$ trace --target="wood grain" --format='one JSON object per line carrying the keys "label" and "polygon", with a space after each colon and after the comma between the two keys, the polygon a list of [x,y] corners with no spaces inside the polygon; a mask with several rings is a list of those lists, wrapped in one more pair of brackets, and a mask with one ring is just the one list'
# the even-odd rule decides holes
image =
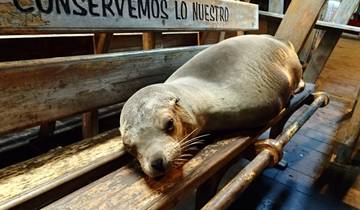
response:
{"label": "wood grain", "polygon": [[[95,109],[83,114],[82,119],[82,130],[83,138],[89,138],[94,136],[98,134],[99,132],[98,115],[98,111],[99,110]],[[94,54],[101,54],[107,52],[109,49],[113,34],[111,33],[95,33],[93,37],[93,42]]]}
{"label": "wood grain", "polygon": [[[324,21],[317,20],[314,27],[318,29],[327,30],[338,30],[346,32],[359,33],[360,33],[360,27],[353,26],[342,24],[340,24]],[[272,21],[279,22],[284,18],[284,15],[271,12],[263,11],[259,11],[260,19],[261,20],[268,20]]]}
{"label": "wood grain", "polygon": [[[336,45],[343,31],[332,30],[330,31],[326,31],[319,45],[319,46],[313,54],[311,59],[305,72],[304,77],[305,81],[308,82],[314,83],[318,78],[328,59]],[[332,21],[333,22],[339,24],[347,24],[353,13],[359,4],[360,0],[348,0],[341,2],[337,11]]]}
{"label": "wood grain", "polygon": [[[0,34],[43,33],[53,32],[60,33],[91,32],[141,31],[158,30],[162,31],[171,30],[256,30],[258,26],[258,6],[254,4],[233,1],[221,0],[204,0],[200,1],[192,0],[182,1],[185,5],[181,5],[180,1],[171,0],[163,1],[148,1],[145,3],[139,0],[127,1],[114,1],[106,2],[99,0],[94,0],[90,2],[70,1],[67,6],[71,7],[67,15],[63,9],[56,7],[55,3],[50,5],[50,1],[46,1],[24,0],[3,0],[0,4]],[[205,8],[205,3],[207,6],[207,12],[203,11],[200,17],[198,9]],[[47,6],[42,5],[46,11],[41,11],[41,4],[49,3]],[[196,6],[197,2],[201,6]],[[106,7],[107,2],[110,6]],[[152,5],[145,5],[148,3]]]}
{"label": "wood grain", "polygon": [[43,189],[47,189],[55,183],[62,179],[64,179],[81,170],[86,170],[93,165],[100,165],[105,162],[109,161],[109,158],[113,159],[124,154],[122,144],[117,130],[113,130],[99,135],[94,138],[85,140],[63,148],[55,150],[40,156],[0,170],[0,209],[6,209],[12,206],[12,202],[16,202],[16,200],[20,200]]}
{"label": "wood grain", "polygon": [[215,143],[204,148],[181,169],[174,169],[165,177],[160,180],[153,180],[146,178],[131,165],[127,165],[112,173],[75,192],[44,208],[45,209],[90,209],[94,208],[99,209],[127,209],[131,206],[132,209],[168,209],[172,207],[188,192],[203,183],[217,171],[249,145],[254,142],[247,137],[238,137],[234,138],[220,140]]}
{"label": "wood grain", "polygon": [[111,54],[68,57],[12,62],[6,62],[0,63],[0,116],[1,122],[0,133],[4,133],[38,124],[44,121],[49,121],[124,101],[140,88],[155,83],[162,82],[179,67],[196,54],[208,46],[178,48],[157,50],[142,52],[116,53]]}
{"label": "wood grain", "polygon": [[309,33],[317,19],[317,17],[321,8],[325,2],[325,0],[311,1],[313,0],[293,0],[289,6],[283,20],[280,25],[275,35],[280,38],[291,41],[297,52],[301,49]]}

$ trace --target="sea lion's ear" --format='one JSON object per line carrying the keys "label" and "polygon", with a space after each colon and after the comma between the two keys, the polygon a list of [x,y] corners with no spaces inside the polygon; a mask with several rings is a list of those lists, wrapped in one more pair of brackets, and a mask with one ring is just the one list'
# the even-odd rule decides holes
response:
{"label": "sea lion's ear", "polygon": [[170,105],[172,105],[173,106],[178,104],[180,100],[181,99],[177,97],[173,97],[171,98],[170,99]]}

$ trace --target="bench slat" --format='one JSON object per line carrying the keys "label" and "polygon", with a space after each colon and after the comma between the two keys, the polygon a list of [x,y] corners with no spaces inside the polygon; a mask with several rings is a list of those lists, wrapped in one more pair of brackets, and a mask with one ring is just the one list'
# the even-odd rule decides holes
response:
{"label": "bench slat", "polygon": [[[325,2],[325,0],[309,1],[305,1],[297,0],[292,2],[287,10],[283,20],[281,22],[277,31],[276,32],[275,36],[283,39],[291,41],[295,48],[298,53],[305,42],[308,35],[314,24],[315,23],[321,8]],[[301,18],[298,17],[301,16]]]}
{"label": "bench slat", "polygon": [[167,49],[121,53],[98,55],[68,57],[0,63],[0,125],[0,134],[23,128],[33,126],[45,121],[49,121],[124,101],[140,88],[152,84],[162,82],[171,75],[174,71],[199,52],[209,46],[196,46]]}
{"label": "bench slat", "polygon": [[85,140],[63,148],[55,150],[43,155],[0,170],[0,209],[7,209],[32,198],[75,178],[75,177],[90,171],[110,161],[120,157],[124,154],[122,143],[117,130],[113,130],[102,134],[90,139]]}
{"label": "bench slat", "polygon": [[222,0],[203,0],[199,1],[195,0],[178,1],[172,0],[154,0],[150,1],[138,0],[126,1],[128,0],[104,1],[99,0],[87,1],[74,0],[70,1],[46,0],[41,1],[35,0],[2,0],[0,4],[0,34],[38,33],[51,32],[61,33],[90,32],[103,32],[130,31],[158,30],[162,31],[173,30],[181,31],[186,30],[258,30],[258,5],[241,2]]}
{"label": "bench slat", "polygon": [[221,140],[204,148],[181,169],[173,169],[167,176],[162,179],[157,181],[147,178],[143,178],[143,175],[134,168],[131,164],[127,165],[80,189],[51,204],[43,209],[127,209],[131,206],[132,209],[167,209],[175,205],[186,193],[197,187],[233,159],[248,146],[254,142],[254,138],[246,137],[243,136]]}

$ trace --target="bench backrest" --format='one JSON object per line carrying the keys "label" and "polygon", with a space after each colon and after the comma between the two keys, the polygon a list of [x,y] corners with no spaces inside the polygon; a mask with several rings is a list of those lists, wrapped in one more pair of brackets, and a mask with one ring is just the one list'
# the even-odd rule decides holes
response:
{"label": "bench backrest", "polygon": [[[0,63],[0,134],[37,125],[42,123],[124,101],[137,90],[147,85],[164,81],[169,75],[193,56],[207,46],[181,48],[157,50],[146,52],[136,52],[68,57]],[[172,30],[256,30],[258,26],[258,9],[257,5],[240,2],[220,0],[216,1],[209,0],[199,1],[151,0],[127,1],[123,0],[105,1],[96,0],[83,2],[78,0],[67,1],[63,0],[4,0],[0,5],[0,34],[45,33],[64,33],[118,31],[130,30],[134,31],[151,30],[167,31]]]}

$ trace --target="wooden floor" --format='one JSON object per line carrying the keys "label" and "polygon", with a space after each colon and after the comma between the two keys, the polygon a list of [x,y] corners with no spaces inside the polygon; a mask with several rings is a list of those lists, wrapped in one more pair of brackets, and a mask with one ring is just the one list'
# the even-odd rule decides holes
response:
{"label": "wooden floor", "polygon": [[317,85],[319,90],[323,90],[331,94],[332,98],[331,103],[325,108],[319,110],[304,126],[286,147],[284,158],[288,163],[288,167],[284,170],[276,169],[267,169],[263,174],[234,204],[231,209],[355,209],[360,209],[360,170],[355,168],[346,168],[328,164],[331,157],[336,131],[340,125],[342,117],[348,112],[352,105],[354,99],[360,86],[360,41],[341,39],[321,75]]}

